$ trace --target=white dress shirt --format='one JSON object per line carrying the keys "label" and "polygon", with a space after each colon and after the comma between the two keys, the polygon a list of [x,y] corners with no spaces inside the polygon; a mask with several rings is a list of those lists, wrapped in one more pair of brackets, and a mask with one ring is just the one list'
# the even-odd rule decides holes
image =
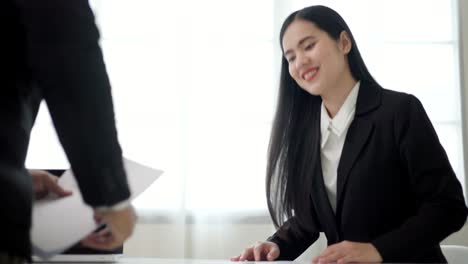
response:
{"label": "white dress shirt", "polygon": [[94,209],[97,211],[103,212],[114,211],[119,211],[125,209],[131,205],[130,200],[131,199],[127,199],[110,206],[103,206],[95,207]]}
{"label": "white dress shirt", "polygon": [[337,171],[347,132],[350,125],[354,118],[358,93],[359,91],[360,82],[357,82],[333,119],[330,117],[322,101],[321,110],[321,161],[323,177],[326,189],[331,206],[334,212],[336,212],[337,197]]}

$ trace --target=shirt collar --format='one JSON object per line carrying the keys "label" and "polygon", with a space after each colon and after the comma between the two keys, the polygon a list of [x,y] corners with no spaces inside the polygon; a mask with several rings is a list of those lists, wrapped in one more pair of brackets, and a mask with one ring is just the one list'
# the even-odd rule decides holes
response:
{"label": "shirt collar", "polygon": [[330,118],[326,109],[322,101],[321,110],[321,130],[322,136],[330,125],[331,130],[338,136],[340,137],[341,135],[346,129],[350,124],[354,116],[355,112],[357,99],[359,91],[360,83],[359,80],[352,89],[342,106],[340,108],[338,112],[333,119]]}

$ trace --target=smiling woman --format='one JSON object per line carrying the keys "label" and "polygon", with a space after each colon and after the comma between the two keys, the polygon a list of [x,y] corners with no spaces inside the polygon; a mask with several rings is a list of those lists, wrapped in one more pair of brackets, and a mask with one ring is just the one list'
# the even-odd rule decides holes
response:
{"label": "smiling woman", "polygon": [[280,40],[283,54],[278,102],[271,135],[268,159],[266,191],[270,213],[277,230],[266,242],[260,242],[244,250],[234,261],[293,260],[318,239],[321,231],[327,236],[328,247],[319,255],[313,259],[314,263],[386,262],[447,263],[438,243],[464,226],[468,214],[462,189],[433,127],[420,101],[412,95],[382,88],[367,70],[351,31],[340,15],[328,7],[317,5],[295,11],[285,19],[280,32]]}
{"label": "smiling woman", "polygon": [[[235,254],[247,244],[269,235],[273,227],[269,218],[265,192],[266,156],[278,87],[279,60],[283,55],[277,40],[282,22],[290,12],[312,4],[326,4],[340,12],[351,27],[363,57],[370,70],[382,86],[416,95],[425,107],[458,178],[464,181],[461,123],[456,1],[438,0],[399,0],[385,1],[363,0],[350,1],[334,0],[237,0],[200,0],[155,1],[149,0],[91,0],[101,32],[101,43],[112,85],[119,139],[126,157],[165,171],[164,175],[145,193],[135,201],[142,225],[148,229],[138,229],[134,239],[128,246],[132,254],[165,257],[225,258]],[[68,163],[57,141],[44,104],[38,117],[32,136],[27,163],[30,168],[68,168]],[[319,78],[324,67],[315,65],[304,79]],[[159,237],[170,238],[162,246]]]}

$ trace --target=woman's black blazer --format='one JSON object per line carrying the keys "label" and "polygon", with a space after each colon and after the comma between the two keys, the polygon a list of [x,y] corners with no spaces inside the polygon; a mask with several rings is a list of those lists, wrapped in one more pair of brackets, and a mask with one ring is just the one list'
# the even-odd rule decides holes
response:
{"label": "woman's black blazer", "polygon": [[[377,85],[362,81],[356,105],[355,117],[348,130],[338,168],[337,197],[336,214],[332,210],[325,190],[319,155],[315,155],[316,159],[311,161],[317,165],[312,177],[312,192],[305,202],[310,204],[311,221],[300,235],[291,231],[290,221],[295,221],[294,217],[281,226],[269,240],[278,244],[280,248],[280,259],[294,259],[299,255],[318,238],[319,232],[324,232],[330,245],[341,241],[370,242],[376,247],[385,262],[446,262],[439,245],[442,240],[463,226],[468,215],[461,185],[458,181],[434,129],[420,101],[412,95],[384,89]],[[320,140],[320,105],[316,105],[315,131],[317,135],[314,140]]]}

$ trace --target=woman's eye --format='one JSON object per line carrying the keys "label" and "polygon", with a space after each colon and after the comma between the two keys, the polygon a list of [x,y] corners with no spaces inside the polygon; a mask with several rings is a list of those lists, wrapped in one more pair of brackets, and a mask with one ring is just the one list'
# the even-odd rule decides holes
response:
{"label": "woman's eye", "polygon": [[312,49],[315,45],[315,43],[311,43],[305,46],[305,50],[309,50]]}
{"label": "woman's eye", "polygon": [[289,63],[293,62],[295,59],[295,58],[293,55],[292,57],[286,58]]}

